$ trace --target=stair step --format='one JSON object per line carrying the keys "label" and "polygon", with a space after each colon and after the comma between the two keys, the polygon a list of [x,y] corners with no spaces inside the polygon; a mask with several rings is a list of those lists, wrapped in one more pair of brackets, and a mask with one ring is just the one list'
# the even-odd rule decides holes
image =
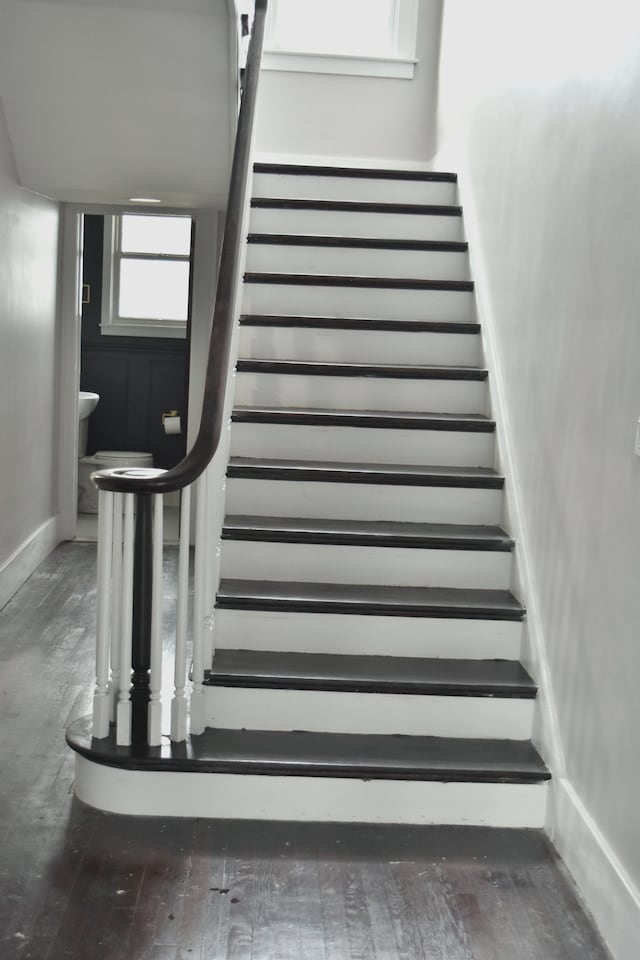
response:
{"label": "stair step", "polygon": [[428,413],[401,411],[383,411],[307,408],[236,406],[232,412],[232,422],[244,423],[279,424],[313,426],[358,427],[375,429],[432,430],[471,433],[494,433],[496,422],[480,414],[466,414]]}
{"label": "stair step", "polygon": [[244,358],[265,358],[308,361],[371,363],[404,363],[409,357],[413,364],[463,366],[481,366],[479,325],[462,323],[431,323],[427,321],[396,321],[263,315],[241,317],[239,355]]}
{"label": "stair step", "polygon": [[464,254],[468,253],[468,243],[464,241],[456,241],[361,237],[328,235],[255,233],[248,234],[247,241],[250,245],[298,246],[315,248],[320,247],[329,247],[343,249],[362,249],[404,252],[412,251],[425,253],[432,252]]}
{"label": "stair step", "polygon": [[315,361],[278,360],[270,359],[238,359],[236,368],[239,373],[251,373],[333,377],[424,380],[458,380],[482,382],[487,379],[488,373],[486,369],[474,367],[461,367],[433,365],[342,363],[332,363]]}
{"label": "stair step", "polygon": [[480,333],[480,323],[470,322],[414,320],[405,321],[370,318],[327,317],[246,314],[240,317],[240,326],[257,327],[278,327],[308,329],[355,330],[368,332],[372,331],[398,333],[438,333],[462,335],[474,335]]}
{"label": "stair step", "polygon": [[[140,757],[127,747],[117,747],[114,734],[103,740],[92,740],[89,718],[76,722],[67,733],[68,742],[79,755],[76,776],[76,793],[87,803],[119,813],[152,815],[341,822],[454,824],[539,828],[544,826],[549,772],[530,742],[479,739],[468,741],[448,738],[213,729],[174,747],[167,744]],[[172,771],[173,790],[150,790],[147,771]]]}
{"label": "stair step", "polygon": [[229,461],[227,477],[291,480],[309,480],[319,482],[354,483],[365,483],[393,485],[463,487],[491,489],[502,489],[505,479],[492,469],[459,467],[349,463],[259,459],[238,457],[232,457]]}
{"label": "stair step", "polygon": [[267,174],[334,177],[343,177],[355,179],[380,180],[400,180],[422,182],[436,182],[457,183],[457,174],[452,172],[412,170],[389,168],[377,168],[305,164],[258,161],[254,165],[254,174]]}
{"label": "stair step", "polygon": [[404,240],[417,240],[463,242],[461,207],[451,203],[373,202],[365,198],[360,200],[281,197],[273,196],[252,198],[248,233],[256,233],[330,236],[335,235]]}
{"label": "stair step", "polygon": [[361,617],[325,612],[299,612],[280,609],[270,611],[228,608],[216,610],[216,649],[245,649],[362,655],[464,659],[490,659],[519,660],[522,647],[522,621],[496,620],[479,620],[369,615]]}
{"label": "stair step", "polygon": [[399,547],[440,549],[479,550],[509,552],[513,547],[513,541],[500,527],[487,525],[397,523],[380,521],[329,520],[315,519],[239,516],[226,516],[223,527],[221,539],[227,539],[289,543],[299,543]]}
{"label": "stair step", "polygon": [[346,213],[367,213],[418,216],[450,217],[461,218],[463,209],[458,205],[444,204],[397,203],[384,203],[372,201],[317,200],[313,199],[252,197],[251,208],[256,209],[310,211],[326,211]]}
{"label": "stair step", "polygon": [[467,292],[472,292],[474,288],[473,281],[463,280],[441,280],[417,278],[365,276],[349,276],[338,274],[325,275],[312,273],[301,274],[265,272],[244,272],[244,282],[248,284],[269,284],[289,286],[318,287],[340,287],[374,289]]}
{"label": "stair step", "polygon": [[246,270],[250,273],[374,277],[431,279],[445,281],[469,281],[469,264],[465,242],[430,241],[307,235],[267,234],[251,233],[248,238]]}
{"label": "stair step", "polygon": [[242,650],[218,650],[215,656],[212,670],[207,675],[206,682],[212,686],[255,687],[268,689],[358,692],[376,694],[401,694],[469,697],[536,698],[536,686],[521,664],[509,661],[405,658],[389,656],[359,656]]}
{"label": "stair step", "polygon": [[216,604],[218,608],[323,613],[335,613],[407,617],[420,617],[521,621],[526,613],[521,604],[509,591],[402,586],[383,586],[272,581],[232,580],[223,579],[220,584]]}

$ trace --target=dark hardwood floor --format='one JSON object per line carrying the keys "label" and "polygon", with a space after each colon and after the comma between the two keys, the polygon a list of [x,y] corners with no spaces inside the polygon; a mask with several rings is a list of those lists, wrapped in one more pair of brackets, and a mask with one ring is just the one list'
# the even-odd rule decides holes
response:
{"label": "dark hardwood floor", "polygon": [[[72,720],[89,712],[93,671],[95,545],[75,543],[60,546],[0,614],[0,960],[324,960],[605,960],[607,953],[581,907],[574,888],[543,835],[533,831],[292,824],[117,817],[92,810],[72,798],[73,756],[64,744],[64,728]],[[167,551],[167,566],[175,565],[175,552]]]}

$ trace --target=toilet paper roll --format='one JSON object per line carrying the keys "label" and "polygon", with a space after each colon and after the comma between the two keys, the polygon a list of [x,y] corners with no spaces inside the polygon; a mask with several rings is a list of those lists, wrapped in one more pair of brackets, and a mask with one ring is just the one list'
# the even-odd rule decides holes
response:
{"label": "toilet paper roll", "polygon": [[171,435],[181,434],[181,420],[180,416],[165,416],[163,419],[163,425],[165,433]]}

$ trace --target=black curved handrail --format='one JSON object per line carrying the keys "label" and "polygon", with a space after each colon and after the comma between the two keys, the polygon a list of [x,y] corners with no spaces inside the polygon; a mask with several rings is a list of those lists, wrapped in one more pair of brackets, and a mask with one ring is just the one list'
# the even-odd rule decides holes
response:
{"label": "black curved handrail", "polygon": [[158,494],[176,491],[192,483],[202,474],[216,452],[221,435],[230,350],[234,321],[234,293],[243,239],[241,234],[251,160],[251,146],[268,0],[256,0],[252,34],[249,46],[240,107],[232,167],[226,221],[220,263],[199,430],[193,446],[181,462],[169,470],[130,471],[125,468],[99,471],[92,475],[99,490],[141,494]]}

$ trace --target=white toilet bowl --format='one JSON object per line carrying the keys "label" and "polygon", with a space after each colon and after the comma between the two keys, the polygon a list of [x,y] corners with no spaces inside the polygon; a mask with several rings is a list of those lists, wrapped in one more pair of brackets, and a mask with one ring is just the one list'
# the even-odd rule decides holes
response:
{"label": "white toilet bowl", "polygon": [[81,457],[78,462],[78,512],[94,514],[98,512],[98,490],[91,478],[92,473],[98,470],[126,467],[153,467],[153,457],[151,453],[132,451],[100,451],[92,456]]}

